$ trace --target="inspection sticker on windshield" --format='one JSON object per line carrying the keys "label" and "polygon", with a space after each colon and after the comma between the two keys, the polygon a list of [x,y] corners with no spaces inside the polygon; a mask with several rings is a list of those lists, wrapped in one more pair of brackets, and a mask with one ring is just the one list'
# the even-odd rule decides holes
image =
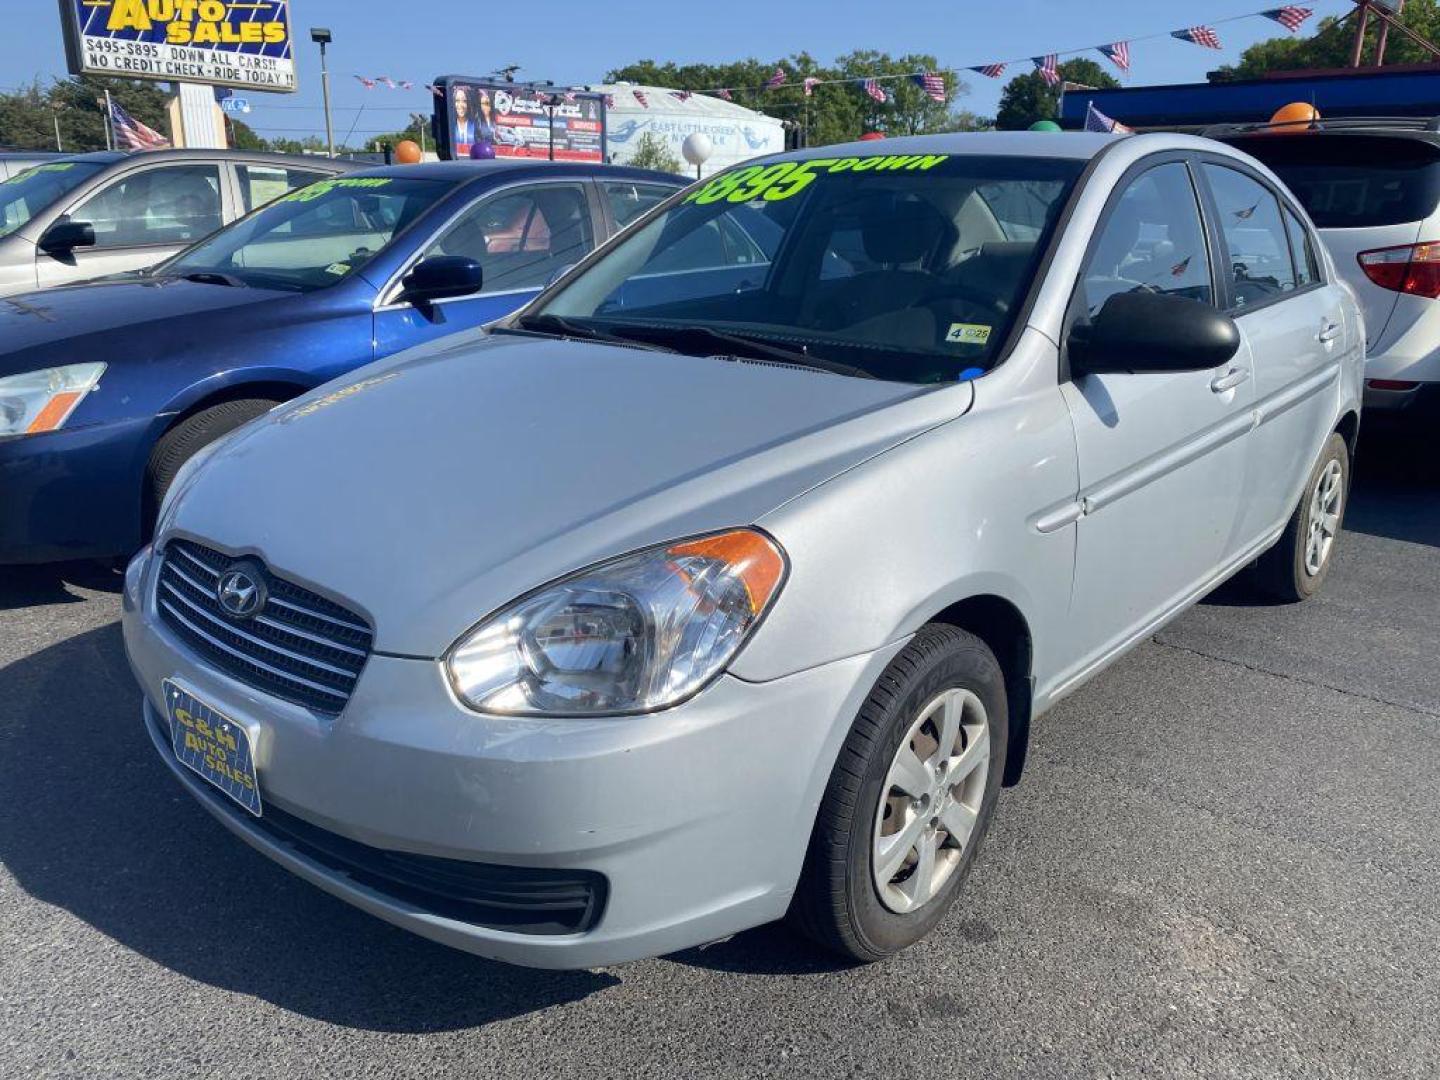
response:
{"label": "inspection sticker on windshield", "polygon": [[347,274],[350,268],[347,263],[340,262],[336,262],[329,265],[324,269],[326,273],[334,275],[342,275]]}
{"label": "inspection sticker on windshield", "polygon": [[949,327],[945,339],[947,343],[983,345],[988,343],[992,328],[991,326],[982,324],[952,323]]}

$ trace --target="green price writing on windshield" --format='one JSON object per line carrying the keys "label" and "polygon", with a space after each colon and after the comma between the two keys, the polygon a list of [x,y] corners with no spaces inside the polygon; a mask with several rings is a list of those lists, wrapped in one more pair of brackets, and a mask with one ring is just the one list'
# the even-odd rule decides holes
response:
{"label": "green price writing on windshield", "polygon": [[759,198],[774,201],[791,197],[808,187],[818,176],[847,172],[884,171],[925,171],[948,159],[945,154],[921,154],[917,155],[879,155],[860,157],[826,158],[749,166],[719,175],[686,196],[685,202],[706,205],[722,201],[744,203]]}
{"label": "green price writing on windshield", "polygon": [[295,191],[282,197],[278,202],[303,202],[312,200],[326,194],[335,189],[356,188],[364,189],[384,187],[392,181],[388,178],[376,177],[334,179],[321,181]]}
{"label": "green price writing on windshield", "polygon": [[9,183],[25,179],[37,173],[48,173],[68,171],[74,167],[74,162],[61,162],[41,165],[32,167],[3,182]]}

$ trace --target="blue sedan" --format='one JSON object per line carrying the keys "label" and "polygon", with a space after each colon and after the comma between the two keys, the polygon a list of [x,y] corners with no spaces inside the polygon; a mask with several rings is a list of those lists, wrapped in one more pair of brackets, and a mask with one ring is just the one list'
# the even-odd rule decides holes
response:
{"label": "blue sedan", "polygon": [[291,193],[144,274],[10,297],[0,307],[0,563],[33,563],[128,554],[145,541],[161,497],[183,462],[203,446],[283,401],[365,363],[439,337],[478,327],[523,305],[561,271],[685,183],[673,175],[619,167],[545,163],[457,162],[369,170],[329,179]]}

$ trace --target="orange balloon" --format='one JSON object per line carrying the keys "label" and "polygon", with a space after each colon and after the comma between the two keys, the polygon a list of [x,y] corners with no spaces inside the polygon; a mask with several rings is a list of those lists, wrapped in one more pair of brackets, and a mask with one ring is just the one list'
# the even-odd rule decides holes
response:
{"label": "orange balloon", "polygon": [[394,155],[395,161],[402,164],[410,164],[422,162],[423,155],[420,146],[412,140],[403,140],[396,145]]}
{"label": "orange balloon", "polygon": [[1320,119],[1320,113],[1314,106],[1306,102],[1293,102],[1282,107],[1273,114],[1270,120],[1270,125],[1281,125],[1278,130],[1284,132],[1294,132],[1306,130],[1306,127]]}

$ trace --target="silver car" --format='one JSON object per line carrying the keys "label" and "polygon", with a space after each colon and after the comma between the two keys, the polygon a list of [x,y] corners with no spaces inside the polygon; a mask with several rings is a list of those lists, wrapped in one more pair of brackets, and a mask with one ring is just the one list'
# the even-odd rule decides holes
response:
{"label": "silver car", "polygon": [[[805,934],[846,956],[873,961],[921,939],[951,907],[995,813],[1001,787],[1019,781],[1035,718],[1218,584],[1241,570],[1271,596],[1298,601],[1318,590],[1332,564],[1359,418],[1364,334],[1359,312],[1301,210],[1271,173],[1235,150],[1190,136],[1011,133],[907,138],[783,154],[730,170],[672,197],[505,322],[376,363],[274,411],[191,460],[171,488],[153,544],[128,567],[123,628],[155,750],[211,814],[284,867],[380,918],[473,953],[528,965],[583,968],[681,949],[788,915]],[[1274,249],[1261,263],[1233,257],[1259,235]]]}
{"label": "silver car", "polygon": [[257,207],[296,188],[357,167],[352,163],[324,158],[254,152],[195,149],[130,152],[113,151],[50,157],[0,180],[0,296],[147,268],[169,257]]}
{"label": "silver car", "polygon": [[1334,119],[1314,128],[1277,133],[1260,125],[1215,134],[1267,164],[1280,176],[1312,217],[1340,275],[1352,286],[1362,305],[1368,330],[1365,403],[1370,408],[1407,409],[1427,394],[1440,403],[1440,218],[1440,119]]}

